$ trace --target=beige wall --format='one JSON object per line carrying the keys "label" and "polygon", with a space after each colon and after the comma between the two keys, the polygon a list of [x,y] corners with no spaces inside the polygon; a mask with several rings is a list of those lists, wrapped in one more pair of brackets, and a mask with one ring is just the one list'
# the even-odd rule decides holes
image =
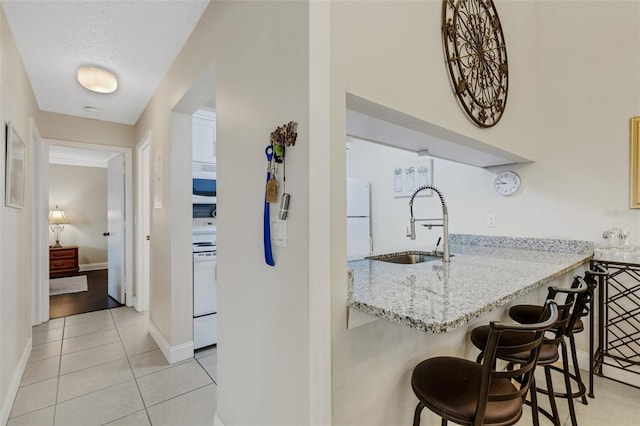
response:
{"label": "beige wall", "polygon": [[135,147],[137,140],[135,137],[135,127],[131,125],[109,122],[43,111],[39,111],[38,118],[38,125],[41,136],[46,139],[54,139],[87,143],[131,148]]}
{"label": "beige wall", "polygon": [[5,208],[5,148],[4,123],[10,120],[27,146],[27,168],[32,161],[30,117],[36,117],[38,111],[35,99],[3,10],[0,7],[0,122],[2,126],[2,149],[0,149],[0,162],[2,169],[0,173],[0,401],[2,405],[0,413],[0,422],[4,422],[8,417],[21,377],[22,369],[31,349],[30,343],[32,319],[33,269],[32,174],[27,170],[25,197],[25,205],[23,209]]}
{"label": "beige wall", "polygon": [[[225,424],[307,424],[309,415],[308,314],[308,182],[306,172],[308,164],[308,56],[307,37],[308,5],[303,2],[240,2],[230,1],[211,4],[136,126],[137,139],[151,129],[152,159],[162,151],[164,188],[163,207],[152,211],[151,320],[173,348],[191,342],[190,259],[190,147],[186,114],[170,112],[202,73],[215,61],[218,177],[218,372],[218,413]],[[289,216],[287,247],[274,248],[276,267],[265,265],[262,243],[262,218],[266,161],[264,152],[271,131],[291,120],[299,122],[298,143],[287,154],[287,191],[293,195]]]}
{"label": "beige wall", "polygon": [[[633,243],[638,244],[638,213],[628,209],[628,120],[640,108],[640,51],[637,21],[640,14],[639,2],[568,2],[496,1],[504,27],[510,65],[510,93],[506,111],[500,124],[489,130],[475,129],[459,107],[450,88],[443,60],[440,32],[440,2],[351,2],[332,4],[332,162],[332,229],[338,237],[332,241],[332,312],[333,424],[371,425],[410,424],[416,402],[409,385],[410,372],[417,362],[430,356],[452,354],[475,357],[463,330],[446,336],[419,333],[382,320],[349,331],[345,330],[346,279],[344,234],[345,216],[344,92],[349,92],[535,160],[535,163],[482,169],[440,161],[434,161],[434,180],[448,200],[451,232],[601,240],[602,231],[611,226],[634,227]],[[501,197],[491,191],[490,183],[497,170],[514,169],[523,179],[522,189],[513,197]],[[391,250],[400,247],[407,223],[406,205],[386,225],[401,235],[396,239],[387,237]],[[427,246],[437,241],[437,229],[419,236]],[[496,228],[486,227],[486,213],[496,213]],[[425,415],[422,424],[439,424],[438,420]],[[543,293],[529,296],[539,302]]]}
{"label": "beige wall", "polygon": [[452,91],[444,59],[441,32],[441,1],[431,0],[421,1],[398,0],[394,1],[338,2],[332,3],[331,26],[332,90],[337,97],[347,92],[470,137],[529,159],[536,158],[536,133],[530,122],[535,119],[535,55],[535,21],[530,17],[535,16],[534,2],[529,1],[499,1],[497,6],[501,17],[508,50],[510,80],[507,108],[498,126],[487,129],[478,128],[463,114]]}
{"label": "beige wall", "polygon": [[[58,205],[63,209],[70,223],[60,234],[60,243],[64,246],[75,245],[79,246],[79,266],[101,263],[107,264],[107,239],[102,233],[107,231],[107,168],[49,164],[49,191],[50,209]],[[50,244],[55,243],[55,233],[49,231],[49,238]]]}

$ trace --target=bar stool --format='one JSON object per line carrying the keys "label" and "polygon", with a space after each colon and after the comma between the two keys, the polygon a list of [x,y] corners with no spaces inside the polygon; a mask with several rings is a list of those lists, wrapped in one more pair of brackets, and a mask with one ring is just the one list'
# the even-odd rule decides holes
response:
{"label": "bar stool", "polygon": [[[583,404],[587,405],[588,403],[586,396],[586,387],[581,377],[577,356],[577,352],[574,334],[583,332],[585,328],[584,324],[581,318],[587,316],[593,308],[594,292],[598,284],[599,277],[608,275],[607,269],[601,265],[596,263],[592,265],[592,269],[585,272],[584,280],[588,287],[588,296],[583,310],[575,322],[571,330],[568,330],[567,337],[569,338],[572,361],[574,368],[574,373],[570,376],[578,384],[578,391],[573,394],[574,399],[580,397]],[[509,311],[509,315],[514,321],[525,324],[537,322],[543,310],[543,306],[537,305],[528,305],[525,304],[513,306]],[[590,318],[589,336],[590,342],[590,382],[589,397],[594,398],[592,381],[593,373],[593,319]],[[572,288],[579,286],[579,281],[573,279]]]}
{"label": "bar stool", "polygon": [[[421,412],[425,407],[440,416],[444,426],[450,420],[459,424],[476,425],[486,424],[505,425],[512,425],[520,419],[526,395],[533,380],[533,375],[545,332],[558,322],[559,309],[556,303],[550,300],[545,305],[546,320],[533,324],[505,324],[492,322],[487,326],[488,332],[485,350],[486,357],[482,363],[476,363],[465,359],[449,357],[434,357],[421,362],[413,369],[411,382],[413,390],[419,401],[415,409],[413,426],[419,426]],[[525,359],[519,364],[519,368],[506,371],[498,371],[495,366],[497,358],[507,357],[525,353]],[[520,336],[516,344],[506,344],[501,337],[506,333]],[[515,386],[511,381],[516,378],[520,378],[520,386]]]}
{"label": "bar stool", "polygon": [[[538,411],[553,421],[555,425],[560,425],[559,416],[555,397],[564,397],[572,395],[566,343],[564,338],[567,334],[567,330],[572,330],[576,321],[584,309],[588,295],[588,286],[582,277],[574,277],[579,282],[576,287],[568,289],[561,289],[554,287],[549,288],[549,299],[553,299],[559,294],[566,295],[564,304],[558,306],[559,318],[552,327],[553,338],[545,338],[541,348],[537,364],[544,367],[547,390],[539,388],[535,385],[535,378],[531,390],[531,400],[532,414],[534,425],[539,425]],[[481,326],[473,330],[471,334],[471,342],[482,351],[478,357],[480,361],[485,355],[484,349],[488,341],[489,331],[487,326]],[[563,373],[566,390],[566,394],[554,392],[551,374],[551,369],[557,369]],[[528,354],[523,352],[505,356],[499,356],[498,358],[509,363],[509,368],[526,361]],[[548,412],[537,405],[537,391],[548,395],[552,413]],[[577,424],[572,397],[567,397],[572,425]],[[507,342],[517,342],[520,337],[511,333],[503,333],[502,338]],[[562,356],[562,369],[559,369],[552,364],[560,359],[560,352]]]}

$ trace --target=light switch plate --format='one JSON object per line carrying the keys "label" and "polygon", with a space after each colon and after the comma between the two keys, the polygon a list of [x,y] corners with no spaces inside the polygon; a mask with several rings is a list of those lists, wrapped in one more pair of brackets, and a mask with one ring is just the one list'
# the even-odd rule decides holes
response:
{"label": "light switch plate", "polygon": [[286,224],[287,224],[286,220],[281,220],[277,218],[271,218],[271,235],[272,243],[276,246],[282,247],[286,247],[287,239]]}

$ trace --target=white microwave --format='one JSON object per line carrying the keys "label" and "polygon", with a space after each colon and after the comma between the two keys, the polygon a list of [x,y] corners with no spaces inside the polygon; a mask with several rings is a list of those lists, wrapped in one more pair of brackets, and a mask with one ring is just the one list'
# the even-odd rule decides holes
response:
{"label": "white microwave", "polygon": [[216,199],[217,186],[216,183],[216,164],[201,162],[192,162],[192,204],[217,204]]}

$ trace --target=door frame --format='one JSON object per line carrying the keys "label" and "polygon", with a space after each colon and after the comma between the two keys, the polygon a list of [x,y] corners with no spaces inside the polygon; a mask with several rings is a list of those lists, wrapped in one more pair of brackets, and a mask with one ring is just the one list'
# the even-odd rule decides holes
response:
{"label": "door frame", "polygon": [[[48,244],[49,240],[48,207],[48,192],[44,194],[38,190],[33,190],[33,238],[35,242],[33,248],[34,253],[33,257],[34,291],[33,325],[41,324],[49,319],[49,267]],[[41,136],[33,118],[30,118],[30,134],[33,150],[33,170],[32,175],[35,188],[44,186],[48,188],[48,146]],[[42,214],[43,209],[47,210],[46,214]]]}
{"label": "door frame", "polygon": [[[47,147],[56,146],[111,152],[123,154],[125,161],[125,231],[124,248],[125,258],[124,262],[125,274],[125,278],[126,306],[132,306],[133,300],[133,199],[132,191],[133,187],[132,179],[133,175],[133,155],[132,148],[56,139],[42,138]],[[46,204],[41,206],[35,214],[41,217],[48,217],[49,201],[49,186],[40,182],[35,182],[36,186],[35,191],[38,193],[41,200],[47,200]],[[48,311],[49,297],[45,299],[36,300],[34,297],[35,310],[39,312],[44,312],[43,304],[47,304],[47,313]],[[42,279],[39,284],[41,293],[48,292],[48,279]],[[38,250],[48,250],[48,238],[43,244],[42,239],[36,240],[36,244],[39,246]],[[49,321],[48,315],[40,318],[41,322]],[[47,157],[47,165],[49,161]]]}
{"label": "door frame", "polygon": [[[150,288],[150,270],[144,272],[143,251],[143,247],[145,239],[144,225],[151,220],[150,213],[146,218],[143,211],[143,198],[145,195],[143,176],[144,169],[143,164],[143,153],[145,149],[151,149],[151,131],[149,129],[136,146],[136,163],[137,167],[136,172],[136,232],[136,281],[135,308],[138,312],[143,312],[149,310]],[[146,170],[149,175],[147,177],[150,183],[150,166]],[[150,205],[150,193],[147,193],[148,202]],[[149,155],[149,161],[151,160]]]}

